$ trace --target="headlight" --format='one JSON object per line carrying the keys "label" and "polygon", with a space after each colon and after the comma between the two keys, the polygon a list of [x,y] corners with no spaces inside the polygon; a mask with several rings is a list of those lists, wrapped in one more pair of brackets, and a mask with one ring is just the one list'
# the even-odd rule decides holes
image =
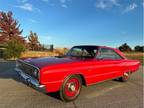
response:
{"label": "headlight", "polygon": [[38,77],[38,70],[36,68],[33,73],[34,76],[37,77]]}

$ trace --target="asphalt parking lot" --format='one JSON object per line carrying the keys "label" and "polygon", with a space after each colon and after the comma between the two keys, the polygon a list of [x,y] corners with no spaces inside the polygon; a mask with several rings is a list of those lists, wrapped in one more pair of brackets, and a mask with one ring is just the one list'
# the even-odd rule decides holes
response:
{"label": "asphalt parking lot", "polygon": [[143,108],[143,70],[141,65],[141,67],[138,71],[138,72],[133,74],[128,82],[124,83],[112,80],[101,83],[91,86],[87,87],[83,87],[82,91],[78,99],[73,102],[67,103],[62,102],[54,93],[50,94],[45,94],[34,89],[28,86],[21,82],[17,75],[18,74],[14,71],[15,63],[14,61],[0,61],[0,108]]}

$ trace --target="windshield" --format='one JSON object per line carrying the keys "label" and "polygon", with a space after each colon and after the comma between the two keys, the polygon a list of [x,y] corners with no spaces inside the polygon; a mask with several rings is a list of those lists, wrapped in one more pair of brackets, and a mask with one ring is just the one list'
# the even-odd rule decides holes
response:
{"label": "windshield", "polygon": [[74,57],[87,58],[94,58],[96,54],[97,50],[97,47],[95,46],[76,46],[72,48],[71,48],[66,55],[67,56]]}

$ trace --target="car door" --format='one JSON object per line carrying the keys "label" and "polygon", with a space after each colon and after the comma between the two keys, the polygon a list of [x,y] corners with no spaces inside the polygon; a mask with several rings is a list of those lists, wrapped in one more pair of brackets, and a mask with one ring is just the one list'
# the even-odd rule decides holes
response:
{"label": "car door", "polygon": [[107,48],[100,48],[98,51],[98,53],[95,60],[94,61],[94,67],[92,71],[93,75],[92,73],[91,79],[89,79],[91,83],[94,83],[110,79],[114,78],[120,74],[121,72],[119,67],[122,61],[122,57],[116,53],[113,49]]}

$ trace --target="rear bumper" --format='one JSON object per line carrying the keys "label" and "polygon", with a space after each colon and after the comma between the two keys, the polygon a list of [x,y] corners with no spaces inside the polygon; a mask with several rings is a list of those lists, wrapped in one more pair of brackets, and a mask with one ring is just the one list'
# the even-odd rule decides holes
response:
{"label": "rear bumper", "polygon": [[38,80],[35,79],[29,75],[28,75],[21,70],[22,69],[16,68],[15,69],[15,70],[24,81],[30,86],[35,87],[44,91],[45,92],[46,92],[45,89],[46,91],[45,86],[46,85],[40,85]]}

